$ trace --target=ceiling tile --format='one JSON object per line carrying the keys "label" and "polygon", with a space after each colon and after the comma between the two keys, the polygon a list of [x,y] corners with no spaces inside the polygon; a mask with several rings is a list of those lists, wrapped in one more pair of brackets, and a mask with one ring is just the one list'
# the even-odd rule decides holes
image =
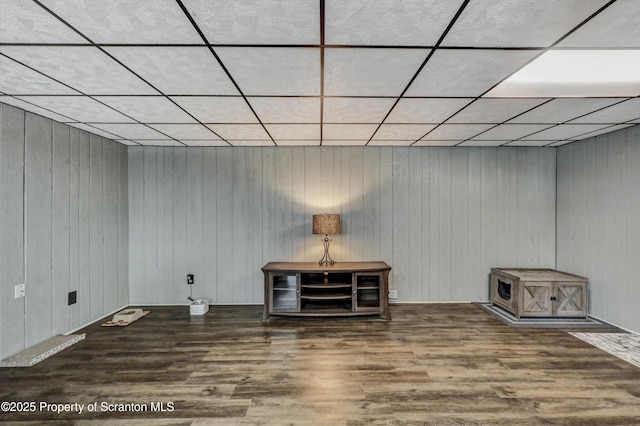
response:
{"label": "ceiling tile", "polygon": [[352,48],[348,49],[334,48],[326,48],[325,53],[325,61],[324,65],[325,75],[325,95],[332,96],[399,96],[405,88],[428,54],[429,49],[378,49]]}
{"label": "ceiling tile", "polygon": [[220,47],[215,50],[244,94],[248,96],[255,95],[281,96],[288,95],[307,95],[318,96],[320,92],[320,50],[316,48],[289,48],[245,47]]}
{"label": "ceiling tile", "polygon": [[570,143],[574,143],[575,141],[570,140],[568,141],[559,141],[552,143],[549,144],[548,147],[555,147],[565,145]]}
{"label": "ceiling tile", "polygon": [[86,40],[71,29],[44,9],[31,0],[0,0],[0,9],[2,12],[0,15],[0,43],[86,43]]}
{"label": "ceiling tile", "polygon": [[322,142],[322,146],[362,146],[367,145],[368,139],[359,139],[361,140],[353,139],[348,140],[342,139],[324,139]]}
{"label": "ceiling tile", "polygon": [[563,98],[559,99],[555,99],[511,120],[510,123],[562,123],[593,111],[621,101],[619,98]]}
{"label": "ceiling tile", "polygon": [[508,120],[513,117],[539,105],[549,99],[515,99],[478,99],[463,110],[447,121],[447,123],[493,123],[498,124]]}
{"label": "ceiling tile", "polygon": [[519,141],[515,141],[507,143],[503,146],[527,147],[538,147],[550,145],[550,144],[555,142],[556,141],[551,141],[545,140],[547,141],[525,140],[517,140]]}
{"label": "ceiling tile", "polygon": [[239,97],[211,97],[191,96],[189,97],[171,97],[175,102],[203,123],[257,123],[257,119],[243,98]]}
{"label": "ceiling tile", "polygon": [[116,139],[114,141],[123,145],[132,146],[138,146],[140,145],[136,142],[131,141],[124,139]]}
{"label": "ceiling tile", "polygon": [[555,42],[606,3],[607,0],[548,0],[541,2],[537,2],[529,0],[474,0],[469,3],[443,41],[442,46],[493,47],[547,47]]}
{"label": "ceiling tile", "polygon": [[608,107],[581,117],[571,121],[571,123],[592,123],[617,124],[640,118],[640,98],[634,98]]}
{"label": "ceiling tile", "polygon": [[315,97],[311,98],[299,97],[251,97],[247,99],[260,118],[263,123],[320,123],[320,98]]}
{"label": "ceiling tile", "polygon": [[133,141],[144,146],[170,146],[183,147],[184,145],[183,143],[170,139],[138,139]]}
{"label": "ceiling tile", "polygon": [[279,146],[318,146],[320,145],[320,141],[319,139],[315,140],[306,140],[302,139],[304,140],[277,140],[278,147]]}
{"label": "ceiling tile", "polygon": [[396,100],[395,98],[347,98],[339,97],[333,98],[329,97],[325,97],[323,103],[323,117],[325,123],[380,123],[389,111]]}
{"label": "ceiling tile", "polygon": [[140,97],[126,96],[102,96],[94,98],[129,116],[141,122],[148,123],[193,123],[196,121],[183,111],[168,99],[161,96]]}
{"label": "ceiling tile", "polygon": [[211,124],[207,126],[223,138],[231,142],[235,145],[241,140],[269,140],[273,144],[268,135],[260,124],[239,124],[235,125],[227,124]]}
{"label": "ceiling tile", "polygon": [[[156,94],[157,92],[147,84],[95,47],[65,46],[5,46],[0,48],[1,52],[43,73],[88,95],[99,94]],[[70,64],[78,64],[78,66],[70,66]]]}
{"label": "ceiling tile", "polygon": [[351,45],[381,45],[434,46],[460,6],[463,1],[415,0],[393,1],[372,1],[358,2],[339,0],[327,0],[325,8],[325,40],[326,44]]}
{"label": "ceiling tile", "polygon": [[473,98],[452,98],[448,99],[438,98],[403,98],[398,103],[387,119],[385,123],[439,123],[445,120],[471,102]]}
{"label": "ceiling tile", "polygon": [[622,125],[617,125],[606,127],[602,129],[592,132],[577,136],[574,139],[580,140],[592,137],[603,134],[612,132],[626,128],[632,126],[632,124],[620,124]]}
{"label": "ceiling tile", "polygon": [[92,126],[106,131],[119,136],[123,139],[135,140],[140,139],[170,139],[170,137],[162,134],[153,129],[142,124],[102,123],[93,123]]}
{"label": "ceiling tile", "polygon": [[200,139],[204,140],[209,139],[219,139],[211,130],[204,126],[199,124],[152,124],[151,127],[175,139],[191,139],[196,140]]}
{"label": "ceiling tile", "polygon": [[48,7],[89,38],[95,43],[109,43],[113,44],[128,43],[141,44],[145,43],[156,44],[186,44],[203,43],[203,41],[180,8],[176,0],[156,0],[152,1],[124,0],[40,0]]}
{"label": "ceiling tile", "polygon": [[[95,127],[93,126],[82,123],[69,123],[68,122],[69,126],[77,128],[81,130],[101,136],[105,137],[111,140],[121,139],[121,137],[117,135]],[[117,141],[121,144],[123,142]]]}
{"label": "ceiling tile", "polygon": [[264,0],[242,1],[214,0],[184,0],[185,5],[199,27],[205,35],[210,44],[320,44],[320,2],[316,0]]}
{"label": "ceiling tile", "polygon": [[351,139],[356,140],[369,140],[378,126],[377,124],[323,124],[323,139],[343,140],[347,140]]}
{"label": "ceiling tile", "polygon": [[640,48],[640,3],[636,0],[618,0],[608,7],[557,45],[561,47],[617,47]]}
{"label": "ceiling tile", "polygon": [[239,93],[208,48],[204,47],[158,47],[147,46],[143,47],[108,47],[104,49],[164,94],[169,95],[238,95]]}
{"label": "ceiling tile", "polygon": [[455,146],[478,147],[493,147],[500,146],[504,145],[507,141],[501,140],[478,140],[475,139],[463,142],[462,142]]}
{"label": "ceiling tile", "polygon": [[40,107],[20,99],[9,96],[0,96],[0,102],[3,103],[14,106],[41,116],[52,119],[56,121],[66,123],[75,121],[74,119],[59,114]]}
{"label": "ceiling tile", "polygon": [[567,139],[571,139],[577,136],[587,133],[602,129],[602,128],[608,126],[598,125],[574,124],[565,124],[556,126],[524,138],[526,140],[547,140],[554,141]]}
{"label": "ceiling tile", "polygon": [[429,125],[405,124],[383,124],[378,130],[372,140],[387,140],[385,141],[394,140],[404,140],[413,142],[421,138],[435,127],[435,124]]}
{"label": "ceiling tile", "polygon": [[471,138],[476,135],[494,126],[493,125],[487,124],[442,124],[431,132],[423,139],[430,140],[457,140],[459,141]]}
{"label": "ceiling tile", "polygon": [[410,146],[416,141],[414,140],[378,140],[374,139],[374,140],[369,141],[368,146]]}
{"label": "ceiling tile", "polygon": [[418,147],[426,147],[430,146],[437,147],[452,147],[456,145],[460,141],[450,140],[420,140],[415,143],[411,146]]}
{"label": "ceiling tile", "polygon": [[540,52],[533,50],[508,50],[456,49],[454,50],[439,50],[435,52],[406,93],[407,96],[480,96],[503,79],[518,69]]}
{"label": "ceiling tile", "polygon": [[[0,56],[0,90],[5,93],[10,94],[79,94],[78,92],[57,82],[50,78],[28,68],[4,56]],[[4,52],[6,48],[0,46],[0,53]]]}
{"label": "ceiling tile", "polygon": [[298,139],[303,140],[307,139],[316,140],[320,139],[320,124],[269,124],[265,126],[271,135],[279,145],[281,140],[286,139],[293,140]]}
{"label": "ceiling tile", "polygon": [[228,146],[230,145],[226,142],[220,139],[208,140],[209,139],[205,140],[180,140],[180,143],[181,142],[188,146],[200,146],[198,147],[211,146],[215,147],[220,146]]}
{"label": "ceiling tile", "polygon": [[551,126],[548,124],[502,124],[474,137],[473,140],[485,140],[508,141],[521,138],[528,135],[545,129]]}
{"label": "ceiling tile", "polygon": [[250,140],[234,140],[229,142],[233,146],[245,146],[249,147],[254,146],[261,146],[272,147],[276,146],[273,141],[269,139],[269,140],[264,139],[262,140],[252,140],[248,139]]}
{"label": "ceiling tile", "polygon": [[20,99],[66,116],[78,121],[85,122],[132,122],[133,120],[106,106],[88,97],[80,96],[22,96]]}

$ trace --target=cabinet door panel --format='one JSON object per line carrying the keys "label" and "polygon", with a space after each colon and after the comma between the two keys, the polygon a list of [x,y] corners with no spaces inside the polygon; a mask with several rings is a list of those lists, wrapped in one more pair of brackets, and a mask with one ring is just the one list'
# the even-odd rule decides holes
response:
{"label": "cabinet door panel", "polygon": [[523,316],[547,316],[552,314],[552,308],[551,297],[552,283],[535,282],[533,283],[527,283],[522,286],[522,310],[520,314]]}
{"label": "cabinet door panel", "polygon": [[298,295],[299,294],[297,274],[274,274],[273,280],[271,312],[296,312],[299,310]]}
{"label": "cabinet door panel", "polygon": [[556,283],[556,315],[561,316],[582,316],[586,315],[586,292],[584,289],[584,285],[580,283]]}

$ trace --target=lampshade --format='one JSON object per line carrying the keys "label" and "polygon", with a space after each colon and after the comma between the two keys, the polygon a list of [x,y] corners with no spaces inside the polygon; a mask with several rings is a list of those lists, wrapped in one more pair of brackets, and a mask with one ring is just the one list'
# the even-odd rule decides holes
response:
{"label": "lampshade", "polygon": [[339,214],[318,214],[313,216],[312,234],[332,235],[341,233],[341,223]]}

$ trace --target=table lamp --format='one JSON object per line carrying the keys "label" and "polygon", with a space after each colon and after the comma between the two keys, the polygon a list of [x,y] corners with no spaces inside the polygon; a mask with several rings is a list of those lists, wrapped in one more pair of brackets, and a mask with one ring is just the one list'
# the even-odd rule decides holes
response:
{"label": "table lamp", "polygon": [[341,234],[341,223],[339,214],[318,214],[313,216],[312,233],[315,234],[325,235],[321,239],[324,249],[324,255],[319,262],[319,265],[332,265],[336,262],[329,256],[329,245],[332,240],[329,235]]}

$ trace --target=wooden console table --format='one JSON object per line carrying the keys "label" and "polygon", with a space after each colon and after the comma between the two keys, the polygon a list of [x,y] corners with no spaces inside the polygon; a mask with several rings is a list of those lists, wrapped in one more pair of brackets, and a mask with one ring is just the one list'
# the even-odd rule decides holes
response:
{"label": "wooden console table", "polygon": [[264,307],[263,322],[271,315],[310,316],[338,316],[379,315],[389,321],[390,317],[388,302],[388,275],[391,267],[384,262],[375,261],[373,262],[340,262],[330,266],[319,265],[315,262],[269,262],[262,269],[264,276]]}

